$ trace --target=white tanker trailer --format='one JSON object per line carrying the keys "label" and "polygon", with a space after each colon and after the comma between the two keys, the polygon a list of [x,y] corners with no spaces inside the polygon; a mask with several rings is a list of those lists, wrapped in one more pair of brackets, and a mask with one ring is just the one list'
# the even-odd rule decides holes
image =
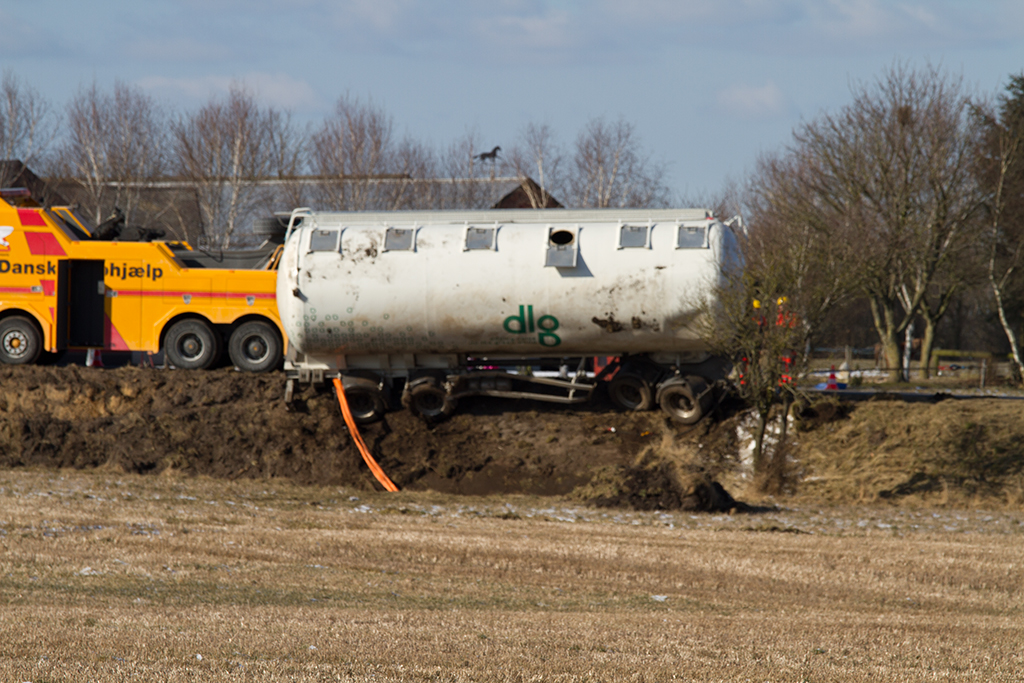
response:
{"label": "white tanker trailer", "polygon": [[[711,386],[727,372],[725,362],[711,357],[694,324],[701,308],[721,278],[721,263],[733,253],[736,242],[733,229],[702,209],[576,209],[436,212],[324,213],[295,210],[278,270],[277,299],[280,317],[288,338],[286,401],[291,401],[295,383],[320,383],[340,376],[357,421],[374,421],[400,397],[402,404],[428,419],[450,414],[459,398],[476,395],[528,398],[567,403],[586,401],[600,380],[615,372],[607,387],[612,401],[626,410],[645,410],[657,403],[679,422],[696,423],[711,405]],[[595,377],[591,358],[618,358],[604,373]]]}

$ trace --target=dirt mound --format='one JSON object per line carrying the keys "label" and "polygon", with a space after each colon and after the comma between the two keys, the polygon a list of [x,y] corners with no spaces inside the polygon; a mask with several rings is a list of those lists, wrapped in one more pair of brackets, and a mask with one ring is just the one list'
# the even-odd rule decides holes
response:
{"label": "dirt mound", "polygon": [[[368,489],[377,488],[345,430],[333,392],[306,390],[291,413],[283,405],[284,378],[281,374],[249,375],[227,369],[208,372],[133,368],[28,367],[0,367],[0,467],[108,467],[130,472],[158,474],[168,470],[230,479],[284,477],[300,482]],[[364,427],[362,436],[387,474],[402,488],[460,494],[570,494],[584,502],[649,509],[745,510],[725,489],[751,496],[742,413],[690,427],[676,426],[659,412],[621,413],[601,397],[581,408],[487,398],[462,401],[455,416],[431,426],[403,411],[390,412],[383,421]],[[794,502],[821,503],[877,502],[1024,506],[1024,401],[949,400],[934,404],[887,401],[807,407],[793,429]]]}
{"label": "dirt mound", "polygon": [[722,485],[705,474],[697,472],[682,474],[671,462],[659,461],[645,465],[629,467],[611,474],[607,479],[612,488],[611,493],[580,496],[601,507],[630,507],[640,510],[670,510],[677,509],[707,512],[734,511],[750,511],[750,506],[735,500]]}
{"label": "dirt mound", "polygon": [[972,399],[944,399],[935,403],[907,403],[896,400],[879,400],[834,406],[823,402],[805,412],[812,418],[797,423],[796,449],[800,475],[797,498],[827,503],[883,502],[907,504],[933,504],[980,507],[1024,507],[1024,400]]}
{"label": "dirt mound", "polygon": [[[304,483],[339,485],[368,489],[376,486],[351,442],[332,392],[307,391],[296,403],[298,409],[289,413],[283,403],[284,378],[281,374],[251,375],[228,370],[209,372],[172,371],[126,367],[108,370],[71,367],[0,367],[0,467],[112,467],[139,473],[158,473],[168,470],[226,478],[286,477]],[[452,419],[431,426],[403,411],[390,412],[383,421],[362,428],[363,437],[388,475],[402,488],[465,494],[515,493],[566,494],[591,481],[595,472],[624,469],[669,427],[661,413],[624,414],[599,401],[582,409],[495,399],[464,401]],[[633,475],[628,486],[641,486]]]}

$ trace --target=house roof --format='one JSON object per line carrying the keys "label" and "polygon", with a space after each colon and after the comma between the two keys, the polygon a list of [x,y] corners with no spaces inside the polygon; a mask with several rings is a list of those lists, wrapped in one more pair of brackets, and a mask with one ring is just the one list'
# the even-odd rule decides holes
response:
{"label": "house roof", "polygon": [[20,160],[10,159],[0,161],[0,188],[5,189],[23,188],[27,190],[34,201],[42,206],[62,205],[67,204],[66,200],[49,184],[44,180],[40,178]]}

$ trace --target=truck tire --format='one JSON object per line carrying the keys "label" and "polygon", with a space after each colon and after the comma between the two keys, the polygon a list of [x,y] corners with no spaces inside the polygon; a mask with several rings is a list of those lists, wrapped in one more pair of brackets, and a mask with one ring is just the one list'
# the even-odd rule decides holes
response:
{"label": "truck tire", "polygon": [[378,381],[369,378],[346,376],[342,379],[347,403],[354,419],[357,424],[366,424],[374,422],[382,418],[387,409],[387,401]]}
{"label": "truck tire", "polygon": [[283,355],[283,346],[279,333],[270,324],[260,321],[252,321],[240,325],[231,335],[228,346],[229,355],[233,364],[244,372],[259,373],[267,372],[279,368]]}
{"label": "truck tire", "polygon": [[188,319],[174,324],[166,333],[164,344],[164,350],[168,359],[177,369],[208,369],[216,363],[220,354],[220,344],[217,336],[208,324],[200,320]]}
{"label": "truck tire", "polygon": [[407,401],[403,401],[413,413],[429,422],[438,421],[454,412],[457,401],[450,396],[447,392],[432,381],[428,381],[413,386],[408,393]]}
{"label": "truck tire", "polygon": [[611,400],[618,408],[628,411],[642,411],[649,410],[653,404],[653,396],[650,384],[644,379],[638,375],[620,372],[608,383],[608,393]]}
{"label": "truck tire", "polygon": [[681,379],[671,380],[661,387],[658,397],[659,404],[663,411],[676,421],[686,425],[694,425],[702,419],[710,405],[708,398],[709,394],[705,393],[707,386],[703,379],[690,377],[685,380]]}
{"label": "truck tire", "polygon": [[0,362],[5,364],[22,365],[34,363],[40,355],[42,348],[42,336],[33,322],[24,316],[11,316],[0,321]]}
{"label": "truck tire", "polygon": [[353,387],[344,391],[354,420],[357,424],[368,424],[380,420],[386,411],[386,405],[383,394],[379,389],[366,387]]}

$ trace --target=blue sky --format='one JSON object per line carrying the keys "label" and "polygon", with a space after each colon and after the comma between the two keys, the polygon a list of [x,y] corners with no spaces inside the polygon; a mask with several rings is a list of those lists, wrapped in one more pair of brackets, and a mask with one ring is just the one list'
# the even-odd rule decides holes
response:
{"label": "blue sky", "polygon": [[109,89],[117,79],[139,86],[175,111],[193,109],[238,81],[247,85],[264,103],[291,109],[300,120],[318,121],[344,92],[381,104],[394,119],[396,132],[440,148],[473,129],[483,148],[511,145],[528,122],[547,123],[567,145],[588,120],[600,116],[631,121],[653,157],[667,164],[669,186],[682,198],[717,192],[729,178],[741,182],[761,152],[780,149],[797,124],[849,101],[851,83],[871,81],[899,60],[916,67],[934,63],[963,78],[980,95],[997,93],[1011,73],[1024,71],[1024,0],[631,0],[487,0],[387,0],[96,0],[92,2],[0,0],[0,62],[60,108],[79,88],[93,83]]}

